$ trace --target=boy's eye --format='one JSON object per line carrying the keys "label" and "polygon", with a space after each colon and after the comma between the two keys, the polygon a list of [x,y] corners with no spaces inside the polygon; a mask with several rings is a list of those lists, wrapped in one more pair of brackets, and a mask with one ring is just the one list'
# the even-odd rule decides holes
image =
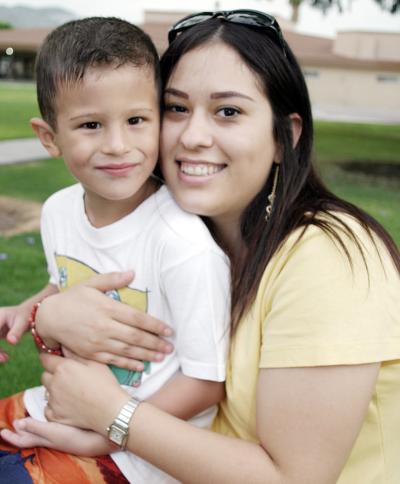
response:
{"label": "boy's eye", "polygon": [[240,114],[240,110],[238,108],[230,107],[223,107],[217,111],[217,114],[222,117],[234,117]]}
{"label": "boy's eye", "polygon": [[136,125],[140,124],[145,120],[141,117],[137,116],[135,117],[133,117],[129,118],[128,123],[131,125]]}
{"label": "boy's eye", "polygon": [[80,126],[83,128],[91,130],[99,129],[101,126],[99,122],[88,122],[84,123]]}

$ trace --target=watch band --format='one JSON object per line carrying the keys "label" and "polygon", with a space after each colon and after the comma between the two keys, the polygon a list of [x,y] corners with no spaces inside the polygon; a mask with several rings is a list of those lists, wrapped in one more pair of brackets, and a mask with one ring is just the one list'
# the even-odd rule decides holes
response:
{"label": "watch band", "polygon": [[112,423],[107,429],[109,439],[123,450],[125,449],[127,443],[129,432],[129,424],[137,408],[141,402],[137,399],[133,397],[123,406],[118,415]]}

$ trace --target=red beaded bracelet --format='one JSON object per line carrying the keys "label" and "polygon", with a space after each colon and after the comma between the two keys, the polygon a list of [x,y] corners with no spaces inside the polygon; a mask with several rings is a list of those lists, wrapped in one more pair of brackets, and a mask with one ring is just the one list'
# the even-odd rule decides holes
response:
{"label": "red beaded bracelet", "polygon": [[36,327],[36,315],[37,311],[41,304],[41,301],[33,305],[31,313],[29,320],[29,324],[32,336],[36,345],[39,350],[51,354],[59,356],[63,356],[61,345],[57,348],[51,348],[46,345],[38,333]]}

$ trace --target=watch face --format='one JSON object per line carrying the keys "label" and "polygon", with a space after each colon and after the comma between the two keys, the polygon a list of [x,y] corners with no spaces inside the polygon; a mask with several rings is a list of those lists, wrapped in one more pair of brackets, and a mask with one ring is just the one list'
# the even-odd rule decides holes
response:
{"label": "watch face", "polygon": [[111,426],[109,433],[109,439],[116,444],[120,446],[123,444],[124,439],[126,435],[127,434],[120,429],[114,426]]}

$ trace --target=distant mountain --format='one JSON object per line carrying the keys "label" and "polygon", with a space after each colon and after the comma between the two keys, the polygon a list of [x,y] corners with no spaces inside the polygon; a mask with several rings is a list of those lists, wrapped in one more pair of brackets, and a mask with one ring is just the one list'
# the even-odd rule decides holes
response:
{"label": "distant mountain", "polygon": [[16,28],[48,28],[55,27],[70,20],[76,19],[78,17],[74,12],[56,7],[36,8],[20,5],[21,6],[11,7],[0,6],[0,21],[4,21],[9,23]]}

